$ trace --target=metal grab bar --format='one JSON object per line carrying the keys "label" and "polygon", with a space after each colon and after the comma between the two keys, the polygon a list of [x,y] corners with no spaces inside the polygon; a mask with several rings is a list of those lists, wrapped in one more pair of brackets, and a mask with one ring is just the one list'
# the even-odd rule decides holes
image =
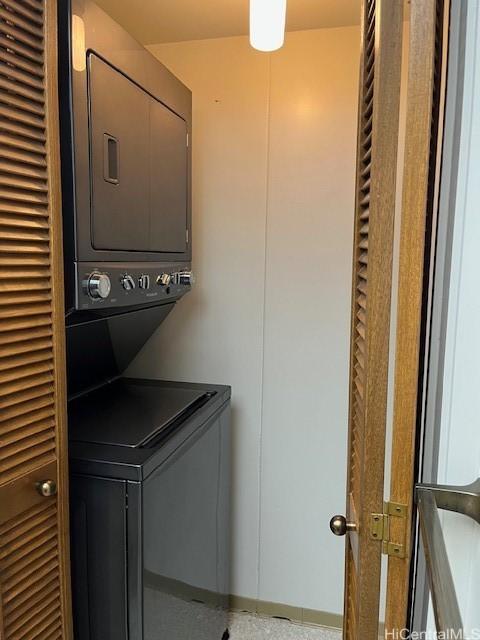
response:
{"label": "metal grab bar", "polygon": [[463,625],[448,557],[438,512],[438,509],[448,510],[468,516],[480,524],[480,478],[470,485],[462,486],[455,486],[420,484],[416,486],[415,496],[418,510],[420,527],[425,554],[437,630],[443,633],[445,637],[458,637],[459,632],[463,632]]}
{"label": "metal grab bar", "polygon": [[461,616],[445,544],[434,493],[426,489],[417,491],[417,502],[420,526],[425,554],[437,631],[445,633],[444,637],[456,637],[452,632],[456,633],[463,628]]}
{"label": "metal grab bar", "polygon": [[417,497],[422,490],[427,490],[433,493],[435,497],[437,508],[456,512],[467,516],[473,519],[480,524],[480,477],[470,485],[460,486],[417,484],[416,489]]}

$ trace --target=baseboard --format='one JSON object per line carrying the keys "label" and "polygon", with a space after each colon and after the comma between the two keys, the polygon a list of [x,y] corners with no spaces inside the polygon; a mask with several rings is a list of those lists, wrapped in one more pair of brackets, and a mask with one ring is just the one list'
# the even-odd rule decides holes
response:
{"label": "baseboard", "polygon": [[295,622],[317,625],[341,630],[343,625],[343,616],[339,614],[334,614],[327,612],[278,603],[269,602],[232,595],[230,597],[230,608],[234,611],[242,611],[265,616],[289,619]]}
{"label": "baseboard", "polygon": [[143,575],[145,586],[155,590],[175,597],[188,602],[195,602],[204,604],[210,607],[220,607],[226,610],[229,609],[230,599],[228,595],[197,587],[181,581],[170,578],[145,570]]}

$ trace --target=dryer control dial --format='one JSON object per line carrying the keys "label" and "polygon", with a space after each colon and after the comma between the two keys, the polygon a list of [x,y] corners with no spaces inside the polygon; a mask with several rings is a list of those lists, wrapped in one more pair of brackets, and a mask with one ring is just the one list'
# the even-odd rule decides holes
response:
{"label": "dryer control dial", "polygon": [[123,287],[126,291],[129,291],[135,289],[135,282],[132,276],[125,274],[126,275],[122,276],[121,282]]}
{"label": "dryer control dial", "polygon": [[160,275],[159,275],[156,280],[157,284],[161,286],[168,287],[170,284],[172,280],[172,275],[168,273],[164,273]]}
{"label": "dryer control dial", "polygon": [[87,291],[91,298],[96,299],[105,299],[109,296],[111,289],[111,284],[109,276],[105,274],[97,272],[93,272],[88,278],[87,283]]}
{"label": "dryer control dial", "polygon": [[178,284],[184,285],[187,286],[192,286],[195,282],[195,277],[193,273],[194,272],[188,271],[178,272]]}
{"label": "dryer control dial", "polygon": [[150,276],[146,274],[143,274],[139,276],[139,286],[140,288],[145,290],[150,288]]}

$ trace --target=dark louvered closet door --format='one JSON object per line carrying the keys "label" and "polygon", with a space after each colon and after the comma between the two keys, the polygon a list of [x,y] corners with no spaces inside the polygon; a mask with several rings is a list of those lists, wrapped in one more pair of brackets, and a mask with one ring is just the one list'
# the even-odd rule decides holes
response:
{"label": "dark louvered closet door", "polygon": [[361,56],[353,271],[348,470],[346,519],[349,524],[346,539],[346,568],[344,637],[350,640],[377,640],[380,595],[381,541],[373,538],[370,531],[371,513],[383,513],[384,468],[393,241],[400,87],[403,4],[401,0],[364,0],[362,8],[362,45]]}
{"label": "dark louvered closet door", "polygon": [[56,3],[52,0],[0,0],[0,639],[7,640],[70,638],[67,468],[66,463],[63,298],[59,172],[56,40]]}

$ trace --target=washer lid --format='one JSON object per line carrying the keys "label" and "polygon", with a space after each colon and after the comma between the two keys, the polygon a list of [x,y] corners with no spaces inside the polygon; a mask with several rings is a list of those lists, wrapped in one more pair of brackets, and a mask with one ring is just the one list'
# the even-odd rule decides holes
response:
{"label": "washer lid", "polygon": [[119,379],[85,395],[77,398],[69,402],[69,436],[71,441],[137,448],[147,446],[152,439],[156,441],[160,434],[170,427],[178,426],[211,396],[203,390],[162,386],[158,383],[146,384]]}

